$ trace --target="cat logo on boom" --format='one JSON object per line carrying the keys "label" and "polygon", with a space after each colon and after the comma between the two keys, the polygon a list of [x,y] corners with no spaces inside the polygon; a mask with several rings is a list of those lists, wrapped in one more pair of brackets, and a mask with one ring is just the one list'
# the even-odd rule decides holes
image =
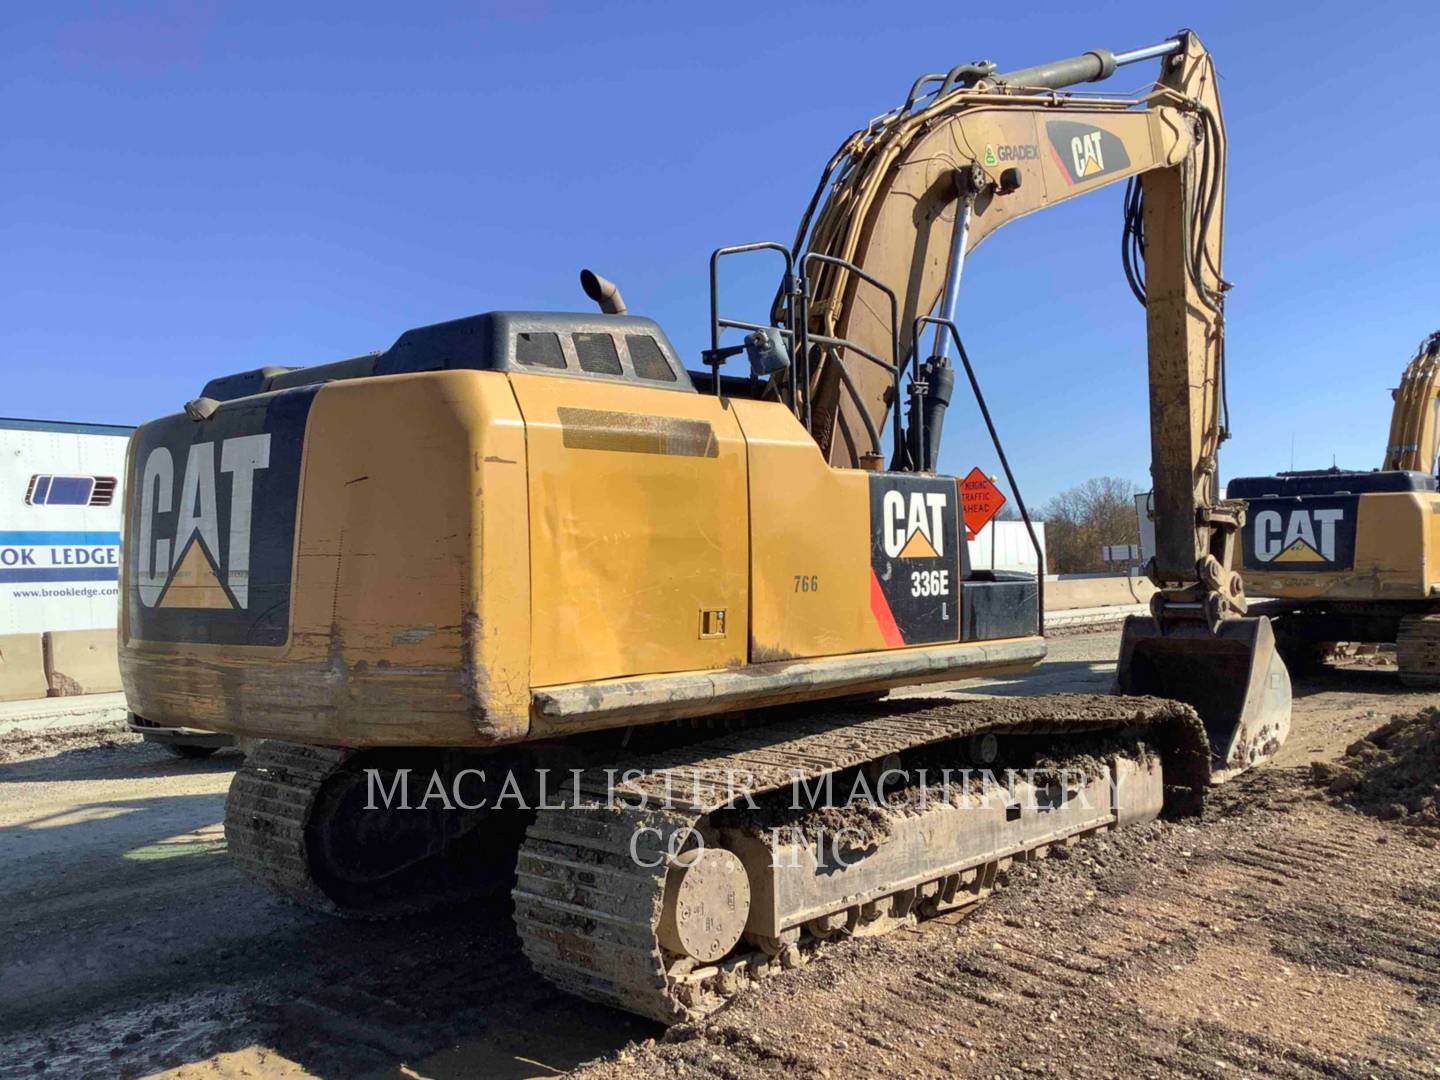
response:
{"label": "cat logo on boom", "polygon": [[1113,133],[1104,129],[1069,121],[1050,121],[1046,126],[1054,159],[1071,185],[1129,168],[1130,161],[1123,142]]}
{"label": "cat logo on boom", "polygon": [[1072,137],[1070,147],[1074,173],[1078,177],[1086,177],[1103,173],[1104,169],[1103,149],[1100,131],[1096,130],[1079,136]]}

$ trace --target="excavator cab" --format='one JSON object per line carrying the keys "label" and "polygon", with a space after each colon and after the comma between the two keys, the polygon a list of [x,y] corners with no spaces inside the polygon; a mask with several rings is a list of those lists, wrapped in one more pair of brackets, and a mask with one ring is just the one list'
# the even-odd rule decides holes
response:
{"label": "excavator cab", "polygon": [[1168,616],[1164,609],[1170,605],[1157,604],[1151,616],[1131,616],[1125,622],[1117,673],[1117,689],[1120,694],[1162,696],[1186,702],[1196,709],[1205,727],[1211,751],[1210,781],[1216,784],[1271,757],[1285,741],[1290,727],[1292,693],[1289,674],[1278,652],[1270,620],[1263,616],[1225,618],[1212,627],[1205,619]]}

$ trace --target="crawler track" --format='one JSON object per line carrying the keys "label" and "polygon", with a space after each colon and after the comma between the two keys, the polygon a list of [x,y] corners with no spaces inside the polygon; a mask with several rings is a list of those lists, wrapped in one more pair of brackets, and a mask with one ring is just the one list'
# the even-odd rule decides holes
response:
{"label": "crawler track", "polygon": [[[707,826],[706,817],[737,800],[736,784],[752,797],[912,750],[984,733],[1074,736],[1120,731],[1142,733],[1163,751],[1173,810],[1196,812],[1208,769],[1208,748],[1198,720],[1188,707],[1157,699],[1063,695],[1012,702],[895,702],[763,727],[628,764],[643,774],[613,788],[603,769],[587,773],[580,794],[592,807],[543,810],[528,831],[519,859],[514,913],[526,956],[542,975],[572,993],[670,1023],[708,1014],[751,981],[802,962],[813,938],[776,951],[742,946],[717,964],[701,966],[667,956],[657,941],[668,868],[662,856],[675,835]],[[1003,849],[965,877],[960,903],[985,896],[999,866],[1041,852]],[[934,893],[911,889],[887,907],[912,923]],[[859,911],[849,917],[850,929],[859,929]]]}
{"label": "crawler track", "polygon": [[307,827],[324,782],[342,767],[353,751],[265,740],[255,748],[232,781],[226,802],[225,833],[229,854],[247,876],[280,895],[312,909],[333,914],[347,914],[323,890],[314,877],[307,839]]}
{"label": "crawler track", "polygon": [[225,830],[230,853],[247,876],[285,898],[322,913],[369,920],[397,918],[479,896],[502,894],[510,888],[516,852],[528,814],[491,814],[410,802],[404,810],[369,806],[368,772],[373,769],[393,780],[398,772],[453,777],[453,770],[463,764],[438,752],[333,749],[266,740],[255,749],[233,779],[227,800]]}
{"label": "crawler track", "polygon": [[1440,613],[1407,615],[1401,620],[1397,637],[1397,658],[1400,680],[1405,686],[1415,688],[1440,688]]}

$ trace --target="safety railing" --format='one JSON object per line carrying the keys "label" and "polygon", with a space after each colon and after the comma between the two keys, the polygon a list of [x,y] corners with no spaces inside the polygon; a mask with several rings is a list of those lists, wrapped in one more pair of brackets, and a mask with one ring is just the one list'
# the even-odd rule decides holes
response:
{"label": "safety railing", "polygon": [[[731,358],[744,350],[744,346],[720,346],[722,334],[726,329],[780,333],[790,350],[792,370],[785,381],[785,399],[808,432],[814,433],[811,391],[813,384],[813,346],[835,353],[849,351],[886,371],[891,377],[896,408],[892,420],[895,461],[903,461],[904,436],[899,407],[903,369],[899,366],[898,301],[895,291],[850,261],[813,251],[802,257],[800,276],[795,276],[793,254],[778,242],[766,241],[716,248],[709,263],[710,308],[710,347],[702,355],[702,360],[712,371],[714,393],[722,395],[721,367]],[[809,328],[810,275],[815,264],[831,266],[851,274],[881,292],[889,303],[891,335],[889,360],[847,339],[812,332]],[[723,257],[759,251],[772,251],[781,255],[786,265],[780,288],[782,316],[778,323],[764,324],[720,315],[719,306],[719,263]],[[873,452],[883,458],[881,435],[844,362],[837,358],[834,368],[870,439]],[[752,371],[752,392],[756,381]]]}
{"label": "safety railing", "polygon": [[[925,326],[933,326],[947,332],[965,371],[973,393],[1021,516],[1036,557],[1037,573],[1037,633],[1044,635],[1044,595],[1045,557],[1026,505],[1015,478],[963,342],[953,321],[933,316],[923,315],[915,319],[913,340],[918,342]],[[921,410],[917,409],[915,414],[920,415]]]}
{"label": "safety railing", "polygon": [[[779,331],[793,354],[798,352],[793,324],[794,320],[796,285],[793,256],[788,248],[778,242],[762,241],[719,248],[712,252],[709,263],[710,317],[710,348],[702,354],[702,362],[712,369],[715,395],[721,396],[721,368],[728,359],[742,351],[744,346],[721,348],[720,341],[724,329],[767,332]],[[785,269],[781,285],[781,293],[791,326],[762,324],[724,317],[719,314],[719,264],[721,257],[766,250],[776,252],[783,257]],[[788,381],[788,402],[794,415],[800,416],[800,400],[793,376]],[[806,399],[806,425],[808,431],[808,393]],[[751,375],[752,391],[756,380],[753,371]]]}
{"label": "safety railing", "polygon": [[[912,352],[901,363],[899,337],[899,303],[895,291],[852,262],[815,251],[802,256],[798,278],[791,250],[776,242],[764,241],[715,249],[709,263],[710,307],[710,346],[701,359],[712,371],[714,394],[723,397],[721,369],[728,359],[744,351],[745,345],[721,347],[721,336],[726,329],[780,334],[790,350],[791,367],[783,396],[793,412],[814,435],[811,407],[812,353],[816,347],[835,355],[835,370],[869,435],[874,454],[881,454],[881,435],[840,355],[848,351],[887,372],[892,380],[891,419],[894,468],[906,469],[906,432],[902,419],[902,379],[906,365],[911,367],[911,414],[909,440],[915,446],[909,461],[912,470],[919,470],[925,458],[924,403],[926,387],[918,345],[926,328],[934,326],[938,342],[947,335],[961,363],[1026,530],[1037,564],[1037,633],[1044,633],[1044,553],[971,361],[953,319],[922,314],[913,321]],[[890,312],[890,361],[845,338],[813,332],[809,326],[810,276],[815,265],[831,267],[853,275],[885,296]],[[719,311],[719,263],[725,256],[768,250],[781,255],[785,267],[779,293],[780,321],[766,324],[722,316]],[[756,389],[756,374],[751,370],[751,388]]]}

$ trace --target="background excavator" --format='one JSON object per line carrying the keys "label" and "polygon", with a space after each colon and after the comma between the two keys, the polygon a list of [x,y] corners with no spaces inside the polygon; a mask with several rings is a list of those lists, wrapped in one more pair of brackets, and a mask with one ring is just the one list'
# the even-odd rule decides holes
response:
{"label": "background excavator", "polygon": [[[1207,783],[1266,759],[1289,728],[1289,683],[1264,619],[1247,618],[1239,576],[1228,569],[1242,513],[1216,497],[1224,329],[1220,247],[1225,146],[1213,63],[1186,31],[1154,47],[1116,55],[1106,50],[1004,74],[986,62],[921,77],[903,104],[852,135],[831,160],[794,243],[742,245],[712,255],[709,370],[688,373],[655,322],[628,314],[617,288],[587,271],[581,281],[600,314],[494,312],[405,332],[388,351],[310,368],[265,368],[213,380],[180,412],[142,426],[131,443],[121,625],[122,668],[132,710],[156,723],[186,722],[260,741],[236,776],[226,805],[227,846],[245,871],[281,894],[321,910],[362,918],[394,915],[488,888],[510,888],[521,942],[536,971],[573,992],[668,1022],[706,1014],[749,981],[802,962],[817,940],[883,932],[981,899],[1009,862],[1162,813],[1197,812]],[[875,700],[891,687],[1024,671],[1044,658],[1042,579],[999,580],[968,567],[957,480],[933,472],[958,360],[1022,512],[1024,507],[953,316],[966,252],[1007,220],[1126,179],[1126,269],[1147,311],[1160,596],[1151,618],[1127,625],[1119,696]],[[757,250],[784,265],[774,308],[765,322],[726,317],[715,302],[723,260]],[[1073,94],[1063,89],[1157,58],[1160,80],[1136,98]],[[1022,771],[1003,788],[929,794],[937,774],[978,766]],[[906,813],[848,819],[844,794],[866,785],[907,801]],[[837,847],[818,842],[830,815],[867,825]],[[744,353],[749,377],[723,370]]]}
{"label": "background excavator", "polygon": [[1274,622],[1277,641],[1288,666],[1299,671],[1314,671],[1334,642],[1395,643],[1400,681],[1412,687],[1440,687],[1440,504],[1436,468],[1440,447],[1440,334],[1425,337],[1404,370],[1397,390],[1382,468],[1366,472],[1330,469],[1231,479],[1226,494],[1249,505],[1241,549],[1243,567],[1266,600],[1261,603]]}

